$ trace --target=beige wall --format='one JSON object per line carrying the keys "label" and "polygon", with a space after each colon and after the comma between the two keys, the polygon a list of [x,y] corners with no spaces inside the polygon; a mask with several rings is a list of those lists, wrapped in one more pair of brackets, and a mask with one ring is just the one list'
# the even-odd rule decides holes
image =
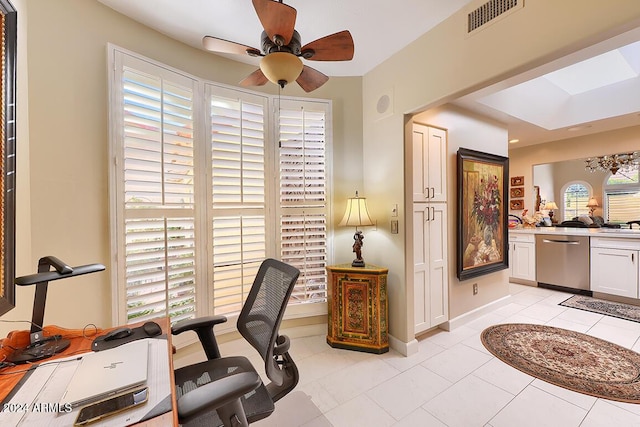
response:
{"label": "beige wall", "polygon": [[[619,0],[608,2],[576,0],[538,0],[526,2],[524,8],[470,37],[466,37],[464,32],[466,13],[460,11],[364,76],[363,108],[364,114],[364,180],[372,211],[380,223],[388,223],[390,216],[389,202],[395,202],[404,207],[403,167],[403,151],[404,115],[413,113],[443,104],[462,95],[513,76],[640,25],[640,2],[633,0]],[[405,240],[403,233],[391,235],[387,227],[378,227],[378,232],[368,237],[368,261],[389,267],[390,313],[389,323],[391,334],[399,340],[408,343],[414,336],[412,320],[407,317],[407,307],[412,307],[411,279],[405,276],[405,259],[403,255]],[[454,315],[481,307],[486,301],[480,298],[473,299],[470,292],[456,292],[456,283],[453,276],[449,311]],[[506,294],[497,275],[493,281],[488,275],[484,291],[497,298]],[[380,97],[391,93],[393,102],[391,114],[380,117],[375,108]],[[409,213],[401,212],[400,230],[404,230]],[[449,222],[455,223],[455,207],[450,211]],[[501,152],[507,152],[507,141],[505,136]],[[459,145],[468,145],[464,140]]]}
{"label": "beige wall", "polygon": [[[457,181],[457,152],[460,147],[506,157],[508,153],[505,142],[508,137],[506,128],[500,124],[474,115],[452,106],[447,105],[443,107],[431,109],[413,116],[413,121],[442,128],[447,130],[448,148],[448,192],[448,241],[450,318],[454,319],[476,308],[490,303],[508,294],[508,270],[503,270],[495,273],[461,281],[457,277],[457,223],[456,219]],[[478,283],[478,293],[474,296],[472,290],[472,285]],[[412,289],[406,290],[410,296]]]}
{"label": "beige wall", "polygon": [[[204,78],[232,85],[254,69],[181,44],[125,18],[93,0],[14,0],[20,11],[21,70],[19,74],[19,113],[28,104],[28,117],[19,119],[18,162],[18,274],[32,273],[40,256],[53,254],[73,264],[104,262],[109,269],[106,44],[110,42]],[[346,199],[356,188],[368,197],[372,214],[378,221],[377,231],[367,232],[366,261],[389,267],[390,332],[403,343],[413,340],[413,325],[406,312],[413,304],[405,275],[404,166],[403,138],[406,115],[444,104],[450,100],[640,25],[640,3],[636,0],[539,0],[526,2],[525,8],[469,38],[464,35],[465,14],[461,11],[362,78],[332,78],[326,86],[313,93],[314,97],[334,99],[334,225],[339,221]],[[110,285],[108,272],[53,284],[44,321],[65,326],[76,326],[91,322],[108,326],[111,322]],[[503,295],[502,272],[484,277],[480,297],[474,297],[452,279],[450,308],[453,317],[476,308]],[[18,290],[18,307],[3,319],[29,319],[32,301],[28,290]],[[351,232],[337,230],[335,261],[351,260]],[[389,234],[390,204],[400,205],[400,235]],[[522,174],[531,183],[530,162],[513,160],[511,174]],[[381,95],[391,96],[391,110],[383,114],[377,113],[376,104]],[[489,147],[477,146],[485,151],[506,152],[506,136],[501,151],[499,140]],[[474,144],[472,135],[456,143],[462,147]],[[287,95],[304,95],[298,88],[286,88]],[[1,335],[16,327],[2,324]],[[450,209],[450,224],[455,224],[455,209]],[[539,152],[540,162],[552,157]],[[28,42],[26,59],[23,46]]]}
{"label": "beige wall", "polygon": [[[108,134],[107,43],[111,43],[203,78],[234,85],[256,67],[225,59],[182,44],[124,17],[94,0],[12,0],[19,7],[20,27],[18,173],[18,242],[17,275],[35,273],[38,259],[43,256],[54,255],[73,265],[100,262],[110,268],[108,170]],[[333,99],[334,143],[332,164],[334,180],[335,217],[344,209],[346,200],[356,188],[362,189],[362,168],[358,159],[362,151],[362,77],[335,77],[313,94],[314,98]],[[108,327],[112,324],[110,275],[109,271],[52,283],[49,288],[45,323],[75,328],[90,323]],[[30,320],[33,301],[33,289],[18,289],[16,308],[2,319]],[[351,256],[351,233],[340,229],[335,238],[338,248],[335,255],[348,260]],[[283,96],[307,96],[296,84],[282,90]],[[14,324],[0,324],[0,337],[18,327]],[[266,85],[263,90],[276,93],[275,85]]]}
{"label": "beige wall", "polygon": [[[622,129],[542,144],[519,148],[510,148],[509,152],[510,164],[510,175],[515,176],[524,176],[525,182],[525,208],[532,210],[534,205],[533,194],[533,166],[547,163],[558,162],[566,160],[583,159],[594,156],[637,150],[640,148],[640,125]],[[594,191],[601,196],[597,200],[602,206],[602,179],[598,184],[597,177],[605,177],[594,173],[592,178],[588,181],[594,186]],[[557,177],[556,181],[565,182],[570,176],[565,175]],[[559,198],[559,188],[557,188],[555,197]],[[596,215],[601,214],[601,208],[595,212]]]}

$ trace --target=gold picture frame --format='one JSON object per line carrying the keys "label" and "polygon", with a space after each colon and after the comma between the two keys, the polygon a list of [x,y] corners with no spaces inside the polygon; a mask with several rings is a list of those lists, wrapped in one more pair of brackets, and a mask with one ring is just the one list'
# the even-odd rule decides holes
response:
{"label": "gold picture frame", "polygon": [[524,187],[512,187],[510,190],[510,198],[520,198],[524,197],[525,191]]}
{"label": "gold picture frame", "polygon": [[458,223],[457,236],[457,275],[460,281],[508,268],[507,212],[506,208],[507,196],[508,158],[463,148],[459,148],[457,155],[457,177],[458,181],[457,214]]}

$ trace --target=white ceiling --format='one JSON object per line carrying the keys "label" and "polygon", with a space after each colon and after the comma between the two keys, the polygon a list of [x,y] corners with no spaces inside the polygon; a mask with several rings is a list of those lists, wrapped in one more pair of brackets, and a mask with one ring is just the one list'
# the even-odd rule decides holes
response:
{"label": "white ceiling", "polygon": [[[510,137],[521,140],[514,147],[568,138],[640,124],[640,43],[615,50],[640,40],[640,28],[461,98],[453,104],[506,124]],[[355,52],[353,61],[339,62],[308,61],[307,64],[330,76],[362,76],[442,21],[474,0],[405,0],[401,2],[361,0],[288,0],[284,2],[297,10],[296,30],[301,34],[303,45],[323,36],[348,29],[354,38]],[[186,44],[202,49],[202,36],[209,35],[259,48],[262,28],[250,0],[97,0],[105,5],[137,21]],[[257,65],[259,60],[247,56],[223,55],[230,58]],[[585,60],[580,68],[557,70]],[[605,54],[597,59],[587,59]]]}
{"label": "white ceiling", "polygon": [[[297,10],[296,29],[301,35],[303,45],[322,37],[343,30],[349,30],[354,40],[355,52],[353,60],[344,62],[333,62],[307,61],[308,65],[330,76],[362,76],[473,0],[404,0],[400,1],[342,0],[287,0],[283,2]],[[262,27],[250,0],[98,0],[103,4],[166,35],[202,50],[202,38],[206,35],[212,36],[254,47],[259,49]],[[246,56],[227,56],[245,62],[257,64],[257,60]]]}

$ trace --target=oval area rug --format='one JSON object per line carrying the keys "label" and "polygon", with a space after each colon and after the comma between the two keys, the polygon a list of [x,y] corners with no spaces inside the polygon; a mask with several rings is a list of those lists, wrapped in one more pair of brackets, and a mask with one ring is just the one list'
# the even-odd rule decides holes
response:
{"label": "oval area rug", "polygon": [[631,403],[640,403],[640,354],[613,343],[581,333],[549,326],[529,324],[500,324],[486,328],[481,335],[482,344],[496,357],[513,367],[532,376],[561,387],[586,394],[607,399]]}

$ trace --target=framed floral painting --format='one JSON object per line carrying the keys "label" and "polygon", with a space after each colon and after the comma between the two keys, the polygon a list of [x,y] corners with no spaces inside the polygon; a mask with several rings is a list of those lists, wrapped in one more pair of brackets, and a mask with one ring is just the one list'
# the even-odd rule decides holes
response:
{"label": "framed floral painting", "polygon": [[507,206],[508,192],[507,180],[508,174],[508,158],[463,148],[459,148],[457,155],[458,202],[457,209],[457,275],[460,281],[508,268]]}

